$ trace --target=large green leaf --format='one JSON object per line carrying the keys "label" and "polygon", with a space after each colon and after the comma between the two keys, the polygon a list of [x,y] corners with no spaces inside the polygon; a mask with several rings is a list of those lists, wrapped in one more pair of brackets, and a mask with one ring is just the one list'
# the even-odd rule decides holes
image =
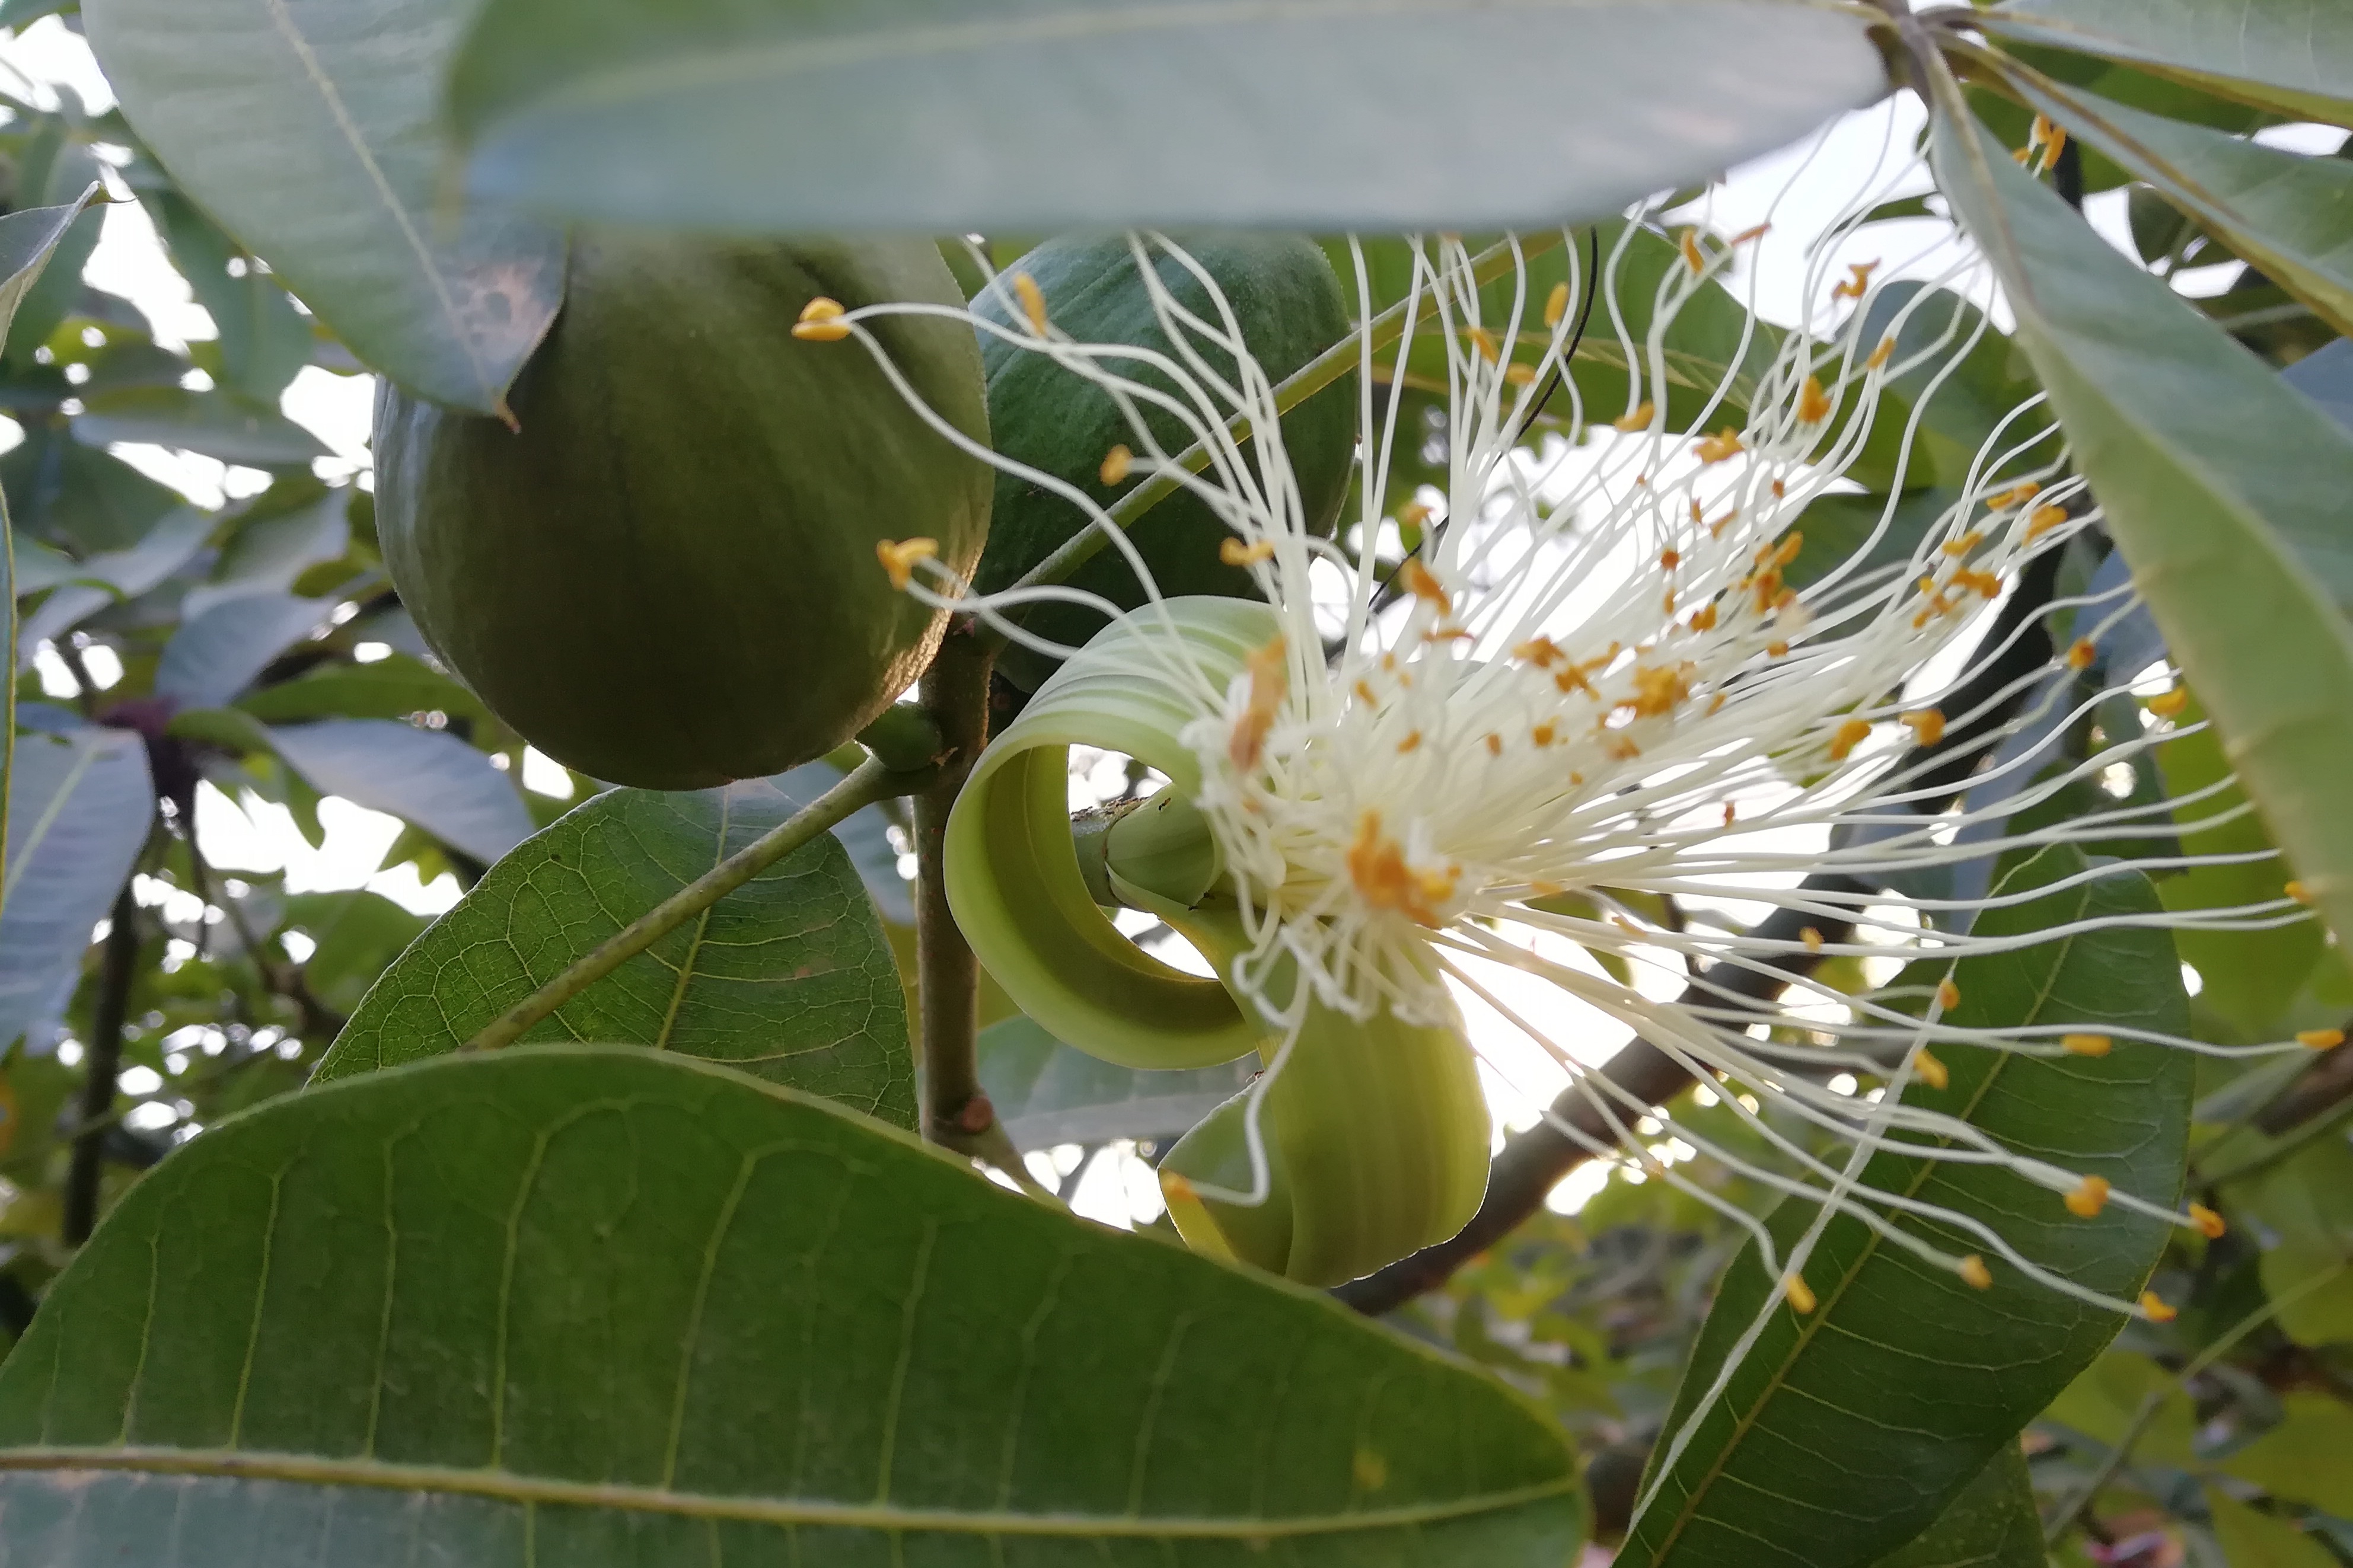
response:
{"label": "large green leaf", "polygon": [[2353,124],[2353,11],[2327,0],[2011,0],[1975,18],[1996,35],[2123,60],[2219,93],[2302,118]]}
{"label": "large green leaf", "polygon": [[[0,341],[5,341],[16,308],[42,275],[46,264],[96,192],[93,188],[68,206],[27,209],[0,216]],[[8,846],[5,822],[14,768],[16,649],[18,633],[13,548],[13,531],[5,497],[0,495],[0,604],[5,604],[5,658],[9,678],[0,694],[0,866],[7,862]],[[5,909],[5,889],[0,889],[0,909]]]}
{"label": "large green leaf", "polygon": [[90,39],[130,121],[184,189],[303,299],[358,356],[417,394],[459,407],[492,412],[554,314],[562,292],[563,241],[555,228],[477,205],[459,212],[452,205],[436,104],[444,61],[471,5],[461,0],[89,0],[82,12]]}
{"label": "large green leaf", "polygon": [[1261,1066],[1255,1054],[1221,1067],[1154,1071],[1120,1067],[1063,1044],[1027,1016],[1014,1016],[984,1028],[977,1042],[980,1082],[1008,1135],[1024,1151],[1064,1143],[1093,1143],[1114,1138],[1171,1139],[1188,1131],[1211,1111],[1246,1088]]}
{"label": "large green leaf", "polygon": [[[2239,908],[2281,898],[2288,874],[2260,823],[2252,814],[2216,822],[2244,804],[2244,796],[2230,779],[2230,763],[2211,726],[2167,739],[2156,751],[2168,795],[2189,802],[2177,809],[2177,821],[2213,823],[2180,836],[2183,855],[2211,858],[2163,879],[2159,892],[2169,911],[2183,912]],[[2247,1041],[2281,1037],[2274,1031],[2322,954],[2327,938],[2316,921],[2279,929],[2249,931],[2185,929],[2176,932],[2178,949],[2202,978],[2198,1007],[2224,1020]],[[2193,700],[2176,718],[2189,731],[2206,716]],[[2268,852],[2268,858],[2232,859]]]}
{"label": "large green leaf", "polygon": [[2342,781],[2353,775],[2353,533],[2344,527],[2345,497],[2353,494],[2353,437],[2158,279],[2127,262],[1969,121],[1947,84],[1939,89],[1932,154],[1940,187],[1996,268],[2018,319],[2017,337],[2034,363],[2146,604],[2218,725],[2225,750],[2282,849],[2334,930],[2353,933],[2353,815],[2341,810]]}
{"label": "large green leaf", "polygon": [[2341,332],[2353,332],[2353,161],[2302,155],[2066,89],[2031,72],[2011,69],[2007,78],[2026,100],[2087,143],[2098,148],[2193,216],[2269,278],[2309,305]]}
{"label": "large green leaf", "polygon": [[1527,0],[1488,5],[1452,0],[970,0],[950,10],[902,0],[490,0],[458,57],[449,94],[453,123],[472,147],[475,188],[589,216],[727,228],[1039,231],[1133,221],[1383,229],[1547,222],[1602,215],[1774,147],[1887,90],[1865,19],[1804,0]]}
{"label": "large green leaf", "polygon": [[2336,1568],[2339,1559],[2314,1536],[2306,1533],[2288,1520],[2263,1513],[2228,1496],[2221,1489],[2209,1487],[2205,1494],[2212,1530],[2231,1568]]}
{"label": "large green leaf", "polygon": [[[1777,1301],[1763,1331],[1682,1451],[1655,1481],[1620,1562],[1623,1568],[1688,1568],[1736,1561],[1759,1568],[1831,1568],[1873,1563],[1918,1534],[2116,1334],[2122,1316],[2038,1283],[1956,1227],[1890,1215],[1952,1253],[1987,1252],[1994,1275],[1982,1291],[1843,1215],[1826,1227],[1803,1270],[1819,1305],[1805,1316]],[[2085,921],[2100,928],[1959,963],[1953,975],[1961,997],[1947,1016],[1975,1029],[2069,1026],[2182,1032],[2188,1010],[2168,933],[2118,922],[2156,914],[2158,901],[2146,878],[2125,872],[2063,885],[2088,869],[2080,850],[2057,846],[2006,878],[2008,891],[2052,889],[2028,902],[1988,909],[1975,928],[1982,935],[2018,935]],[[2164,1205],[2174,1201],[2183,1172],[2194,1064],[2187,1052],[2118,1037],[2105,1058],[2044,1058],[1938,1042],[1949,1083],[1941,1090],[1915,1081],[1905,1100],[1957,1116],[2009,1146]],[[1993,1165],[1906,1159],[1885,1150],[1873,1157],[1862,1182],[1989,1225],[2029,1259],[2083,1288],[2128,1300],[2140,1289],[2167,1238],[2166,1225],[2112,1203],[2096,1219],[2075,1218],[2054,1194]],[[1738,1339],[1779,1291],[1752,1242],[1727,1271],[1666,1427],[1679,1433]],[[1767,1222],[1784,1249],[1813,1221],[1811,1205],[1786,1203]]]}
{"label": "large green leaf", "polygon": [[2024,1455],[2019,1444],[2008,1443],[1921,1537],[1880,1563],[1877,1568],[2047,1568],[2042,1525]]}
{"label": "large green leaf", "polygon": [[27,734],[15,741],[6,805],[5,879],[0,884],[0,1049],[42,1018],[61,1015],[73,989],[96,922],[105,918],[147,837],[156,807],[145,749],[135,731],[80,727],[66,735]]}
{"label": "large green leaf", "polygon": [[332,451],[313,434],[273,407],[248,404],[216,391],[195,392],[178,387],[130,388],[88,400],[85,412],[72,417],[69,426],[77,438],[95,447],[117,443],[146,443],[196,452],[227,463],[266,467],[304,465]]}
{"label": "large green leaf", "polygon": [[[524,1036],[524,1039],[619,1041],[719,1060],[910,1128],[916,1118],[904,1000],[894,962],[869,900],[840,847],[828,836],[787,857],[581,993]],[[612,790],[575,809],[498,862],[382,976],[319,1066],[321,1081],[452,1051],[628,922],[792,815],[796,804],[763,780],[699,793]]]}
{"label": "large green leaf", "polygon": [[132,1192],[53,1290],[0,1375],[0,1494],[12,1556],[54,1568],[164,1560],[257,1568],[398,1560],[494,1568],[700,1563],[1039,1567],[1082,1563],[1556,1568],[1575,1554],[1579,1505],[1564,1436],[1511,1391],[1316,1297],[1012,1196],[902,1133],[710,1064],[607,1047],[554,1047],[427,1063],[276,1100],[187,1144]]}

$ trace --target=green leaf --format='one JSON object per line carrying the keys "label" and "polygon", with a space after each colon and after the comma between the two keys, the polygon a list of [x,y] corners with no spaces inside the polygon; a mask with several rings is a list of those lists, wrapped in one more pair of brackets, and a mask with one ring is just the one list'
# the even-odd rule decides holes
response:
{"label": "green leaf", "polygon": [[[1980,1291],[1844,1216],[1830,1224],[1803,1269],[1819,1304],[1804,1317],[1778,1301],[1764,1331],[1635,1521],[1621,1568],[1724,1563],[1826,1568],[1873,1563],[1918,1534],[2114,1336],[2124,1319],[2047,1287],[1994,1258],[1991,1288]],[[1983,936],[2016,935],[2085,921],[2095,930],[1958,963],[1954,1025],[1978,1029],[2084,1024],[2179,1033],[2188,1025],[2178,965],[2165,931],[2120,923],[2158,910],[2154,889],[2136,873],[2064,882],[2090,869],[2078,849],[2047,848],[2005,879],[2010,891],[2052,887],[2029,902],[1988,908],[1975,928]],[[2007,1145],[2161,1204],[2172,1202],[2181,1181],[2194,1064],[2187,1052],[2118,1037],[2107,1058],[2042,1058],[1939,1041],[1949,1084],[1940,1091],[1915,1082],[1905,1100],[1957,1116]],[[1905,1159],[1885,1150],[1873,1156],[1862,1182],[1989,1225],[2028,1258],[2088,1289],[2128,1300],[2140,1289],[2167,1238],[2166,1226],[2112,1203],[2095,1220],[2073,1217],[2056,1194],[1995,1166]],[[1727,1271],[1665,1430],[1677,1433],[1739,1337],[1779,1290],[1751,1243]],[[1959,1254],[1984,1247],[1958,1229],[1891,1213],[1890,1219]],[[1789,1202],[1767,1220],[1784,1248],[1814,1219],[1812,1206]]]}
{"label": "green leaf", "polygon": [[237,700],[236,708],[271,722],[332,717],[406,720],[414,714],[437,711],[487,723],[491,716],[476,696],[460,684],[409,655],[396,653],[369,664],[335,663],[318,667],[293,679],[260,688]]}
{"label": "green leaf", "polygon": [[299,465],[332,453],[330,448],[307,428],[271,407],[249,405],[217,392],[193,392],[178,387],[144,387],[117,392],[88,400],[85,412],[71,418],[70,427],[77,439],[100,447],[116,442],[150,444],[199,453],[226,463],[262,467]]}
{"label": "green leaf", "polygon": [[2265,1296],[2279,1305],[2277,1318],[2281,1330],[2298,1343],[2311,1345],[2353,1342],[2353,1147],[2341,1138],[2323,1138],[2275,1164],[2254,1184],[2248,1205],[2268,1233],[2259,1266]]}
{"label": "green leaf", "polygon": [[272,276],[248,264],[232,270],[232,263],[248,261],[238,246],[174,188],[142,193],[175,264],[216,327],[224,384],[251,400],[273,404],[310,357],[313,341],[311,326]]}
{"label": "green leaf", "polygon": [[2046,1568],[2042,1525],[2024,1455],[2018,1443],[2004,1444],[1977,1478],[1953,1501],[1922,1536],[1879,1563],[1878,1568]]}
{"label": "green leaf", "polygon": [[64,736],[28,733],[15,740],[6,811],[5,904],[0,904],[0,1047],[39,1020],[63,1013],[96,923],[105,917],[147,837],[156,806],[143,742],[134,731],[86,728]]}
{"label": "green leaf", "polygon": [[2135,64],[2171,79],[2300,118],[2353,124],[2353,12],[2320,0],[2010,0],[1974,18],[1996,37],[2052,46]]}
{"label": "green leaf", "polygon": [[2286,152],[2063,89],[2033,73],[2012,68],[2006,79],[2033,107],[2119,163],[2193,216],[2270,279],[2309,305],[2341,332],[2353,332],[2353,163]]}
{"label": "green leaf", "polygon": [[[0,216],[0,341],[5,340],[17,308],[42,274],[50,257],[96,192],[94,187],[71,205],[59,208],[33,208]],[[0,697],[0,865],[8,866],[7,881],[15,880],[5,817],[13,785],[16,721],[16,674],[18,635],[14,561],[14,533],[5,497],[0,497],[0,604],[5,604],[5,641],[0,644],[0,656],[5,658],[9,678]],[[0,889],[0,910],[5,910],[5,889]]]}
{"label": "green leaf", "polygon": [[2262,1513],[2232,1499],[2217,1488],[2209,1487],[2205,1494],[2212,1530],[2227,1559],[2228,1568],[2337,1568],[2338,1559],[2314,1537],[2285,1520]]}
{"label": "green leaf", "polygon": [[[719,1060],[910,1128],[916,1115],[904,1003],[894,962],[866,896],[839,846],[827,837],[786,858],[573,999],[523,1038],[630,1043]],[[494,866],[382,976],[319,1066],[321,1081],[452,1051],[621,927],[793,814],[796,805],[764,780],[700,793],[612,790],[573,810]]]}
{"label": "green leaf", "polygon": [[359,889],[290,895],[284,901],[284,924],[310,937],[315,948],[302,963],[303,982],[325,1006],[346,1014],[358,1005],[369,984],[426,929],[426,920],[376,893]]}
{"label": "green leaf", "polygon": [[[2043,1420],[2067,1427],[2113,1449],[2139,1426],[2132,1454],[2146,1462],[2185,1468],[2195,1463],[2196,1407],[2189,1394],[2175,1376],[2146,1355],[2111,1349],[2059,1394],[2043,1414]],[[2145,1402],[2154,1399],[2157,1407],[2145,1418],[2140,1415]]]}
{"label": "green leaf", "polygon": [[269,743],[313,789],[410,821],[454,849],[485,863],[495,861],[530,837],[533,825],[514,780],[497,769],[489,757],[455,735],[384,720],[341,720],[274,727],[268,731]]}
{"label": "green leaf", "polygon": [[186,498],[116,458],[76,441],[61,424],[37,422],[25,427],[25,440],[0,458],[0,471],[16,530],[84,555],[128,549],[141,542],[164,515],[186,504]]}
{"label": "green leaf", "polygon": [[[2202,978],[2199,1006],[2220,1016],[2251,1041],[2277,1037],[2276,1027],[2323,952],[2326,935],[2316,922],[2307,921],[2284,929],[2241,931],[2185,929],[2176,931],[2177,947]],[[2165,741],[2156,751],[2169,797],[2188,802],[2176,810],[2176,821],[2185,825],[2223,817],[2244,804],[2216,732],[2211,726]],[[2281,898],[2288,872],[2274,852],[2270,858],[2194,865],[2164,879],[2159,891],[2168,910],[2182,912],[2236,908]],[[2258,817],[2246,814],[2180,836],[2182,855],[2200,858],[2258,854],[2274,848]],[[2206,717],[2194,700],[2175,719],[2186,730]],[[2218,786],[2217,794],[2200,796],[2198,792]]]}
{"label": "green leaf", "polygon": [[1579,1509],[1573,1461],[1561,1433],[1504,1386],[1315,1297],[1012,1196],[904,1134],[710,1064],[623,1048],[557,1047],[427,1063],[279,1100],[195,1139],[133,1189],[58,1282],[0,1375],[0,1492],[13,1552],[54,1568],[161,1560],[190,1547],[240,1568],[291,1568],[383,1552],[482,1568],[689,1563],[1352,1564],[1556,1568],[1576,1553]]}
{"label": "green leaf", "polygon": [[471,148],[474,188],[587,216],[723,228],[1034,232],[1136,221],[1388,230],[1548,222],[1605,215],[1777,146],[1887,90],[1866,20],[1799,0],[1537,0],[1504,7],[1437,0],[1341,0],[1282,8],[1216,0],[969,0],[953,10],[821,0],[491,0],[458,56],[448,96],[453,124]]}
{"label": "green leaf", "polygon": [[1215,1109],[1248,1087],[1259,1066],[1255,1054],[1221,1067],[1156,1071],[1119,1067],[1060,1043],[1033,1020],[1017,1016],[983,1029],[978,1039],[978,1076],[999,1121],[1018,1148],[1029,1150],[1065,1143],[1093,1143],[1114,1138],[1170,1139],[1186,1132]]}
{"label": "green leaf", "polygon": [[153,680],[157,693],[191,707],[218,707],[237,696],[283,650],[325,622],[337,606],[334,599],[301,597],[273,589],[263,588],[216,598],[192,612],[173,629],[161,656]]}
{"label": "green leaf", "polygon": [[2256,1484],[2275,1498],[2333,1510],[2342,1509],[2353,1495],[2353,1405],[2327,1394],[2306,1390],[2287,1393],[2283,1399],[2286,1417],[2253,1444],[2234,1454],[2221,1466],[2228,1474]]}
{"label": "green leaf", "polygon": [[272,268],[360,358],[418,395],[458,407],[491,413],[553,318],[562,291],[563,239],[553,227],[479,205],[451,210],[436,101],[442,67],[470,7],[457,0],[89,0],[82,11],[88,36],[127,119],[185,191]]}
{"label": "green leaf", "polygon": [[2333,929],[2353,932],[2353,815],[2341,810],[2341,781],[2353,773],[2353,534],[2343,527],[2344,497],[2353,493],[2353,437],[2153,277],[2131,265],[1961,116],[1947,83],[1937,104],[1932,156],[1941,188],[1995,267],[2018,319],[2017,337],[2032,360],[2142,595],[2174,655],[2211,710],[2242,784]]}

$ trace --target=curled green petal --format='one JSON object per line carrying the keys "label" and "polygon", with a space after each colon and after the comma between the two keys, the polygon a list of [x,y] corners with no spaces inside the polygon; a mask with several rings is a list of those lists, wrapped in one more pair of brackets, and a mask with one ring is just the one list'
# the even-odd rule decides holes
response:
{"label": "curled green petal", "polygon": [[1258,1048],[1265,1026],[1236,1005],[1220,981],[1184,973],[1144,952],[1118,931],[1087,889],[1071,841],[1067,800],[1066,748],[1079,743],[1124,753],[1170,776],[1170,797],[1186,800],[1199,790],[1198,766],[1178,735],[1208,694],[1221,693],[1249,655],[1278,633],[1273,611],[1262,603],[1189,597],[1110,626],[1048,681],[978,763],[950,818],[945,848],[946,889],[957,920],[984,964],[1025,1012],[1055,1036],[1105,1060],[1138,1068],[1194,1068],[1232,1060]]}
{"label": "curled green petal", "polygon": [[1386,1012],[1363,1024],[1319,1003],[1312,1006],[1296,1040],[1263,1089],[1259,1125],[1269,1165],[1264,1203],[1250,1205],[1214,1198],[1203,1188],[1245,1193],[1254,1190],[1245,1120],[1250,1090],[1229,1100],[1176,1143],[1162,1163],[1163,1184],[1179,1234],[1197,1250],[1240,1259],[1305,1284],[1326,1287],[1355,1279],[1461,1230],[1484,1195],[1492,1131],[1472,1051],[1455,1029],[1407,1024]]}

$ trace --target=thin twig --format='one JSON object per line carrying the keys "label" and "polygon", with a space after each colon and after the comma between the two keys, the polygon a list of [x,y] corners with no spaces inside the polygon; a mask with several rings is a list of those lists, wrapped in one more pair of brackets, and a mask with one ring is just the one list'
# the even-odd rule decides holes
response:
{"label": "thin twig", "polygon": [[614,934],[484,1028],[460,1048],[467,1051],[495,1049],[510,1044],[588,987],[686,921],[867,805],[928,782],[924,773],[894,773],[871,758],[816,801]]}
{"label": "thin twig", "polygon": [[993,1109],[979,1084],[976,1061],[978,963],[948,904],[944,878],[944,843],[950,812],[987,737],[989,676],[994,650],[968,629],[950,635],[918,688],[921,703],[938,726],[944,753],[939,775],[914,801],[914,841],[917,858],[916,921],[922,1053],[923,1126],[927,1139],[965,1153],[982,1153],[981,1142],[997,1126]]}
{"label": "thin twig", "polygon": [[[1404,331],[1409,306],[1426,309],[1426,302],[1407,299],[1388,308],[1279,384],[1271,395],[1278,413],[1285,413],[1359,366],[1367,346],[1376,352],[1397,340]],[[1109,545],[1108,532],[1102,525],[1083,528],[1014,584],[1011,591],[1060,584]],[[1560,242],[1556,232],[1525,237],[1514,247],[1512,241],[1498,242],[1472,261],[1473,283],[1489,283],[1520,260],[1541,254]],[[1113,528],[1126,532],[1144,513],[1179,490],[1179,480],[1165,470],[1124,495],[1105,512]],[[1211,457],[1207,443],[1198,443],[1174,457],[1171,467],[1197,473],[1208,467]],[[976,626],[972,636],[992,656],[1009,639],[1001,628]],[[1247,438],[1252,425],[1247,415],[1237,415],[1226,427],[1236,443]]]}
{"label": "thin twig", "polygon": [[131,878],[126,878],[112,910],[85,1058],[85,1079],[79,1106],[79,1118],[62,1198],[61,1237],[67,1247],[78,1247],[90,1237],[97,1219],[108,1124],[100,1121],[111,1109],[116,1097],[130,994],[136,978],[141,942],[137,926],[138,909]]}

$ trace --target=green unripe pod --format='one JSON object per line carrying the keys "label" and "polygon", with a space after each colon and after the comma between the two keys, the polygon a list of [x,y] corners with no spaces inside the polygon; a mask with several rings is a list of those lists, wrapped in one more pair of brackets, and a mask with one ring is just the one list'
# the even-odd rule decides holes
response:
{"label": "green unripe pod", "polygon": [[[1277,384],[1347,335],[1352,321],[1340,281],[1319,246],[1294,235],[1208,232],[1172,237],[1219,285],[1255,359]],[[1113,447],[1136,445],[1130,423],[1109,395],[1043,355],[983,332],[990,419],[1002,455],[1063,479],[1106,506],[1142,480],[1104,481],[1103,464]],[[1008,281],[972,300],[975,313],[1027,331],[1009,279],[1025,274],[1036,283],[1052,327],[1082,342],[1127,344],[1173,353],[1125,236],[1063,237],[1046,242],[1005,269]],[[1219,547],[1233,534],[1203,500],[1181,491],[1155,504],[1129,532],[1164,595],[1257,596],[1249,571],[1221,562]],[[1281,421],[1282,441],[1311,530],[1328,535],[1347,496],[1356,439],[1356,377],[1350,374],[1290,410]],[[1009,586],[1087,524],[1071,502],[1027,479],[998,473],[989,542],[974,580],[983,593]],[[1131,609],[1145,599],[1134,571],[1109,548],[1082,567],[1067,583]],[[1103,625],[1101,616],[1077,606],[1051,604],[1027,612],[1028,628],[1065,644],[1082,645]],[[1205,321],[1220,321],[1206,287],[1177,258],[1157,251],[1155,271],[1175,300]],[[999,659],[1008,678],[1033,689],[1053,666],[1029,650],[1015,647]],[[1165,410],[1145,410],[1153,436],[1172,457],[1192,444],[1181,421]],[[1119,362],[1105,368],[1173,394],[1166,378],[1134,362]],[[1217,375],[1233,380],[1233,357],[1194,343]]]}
{"label": "green unripe pod", "polygon": [[[796,340],[791,330],[807,301],[959,303],[962,297],[931,241],[741,243],[589,230],[575,238],[565,310],[509,395],[517,429],[384,390],[376,407],[377,527],[394,582],[429,644],[504,721],[554,758],[600,779],[643,787],[688,790],[774,773],[828,752],[875,717],[921,673],[944,630],[946,616],[894,590],[875,552],[878,542],[928,536],[949,569],[968,574],[987,536],[989,470],[924,424],[858,342]],[[985,443],[987,428],[980,359],[968,328],[939,318],[888,315],[867,324],[922,399],[957,428]]]}

